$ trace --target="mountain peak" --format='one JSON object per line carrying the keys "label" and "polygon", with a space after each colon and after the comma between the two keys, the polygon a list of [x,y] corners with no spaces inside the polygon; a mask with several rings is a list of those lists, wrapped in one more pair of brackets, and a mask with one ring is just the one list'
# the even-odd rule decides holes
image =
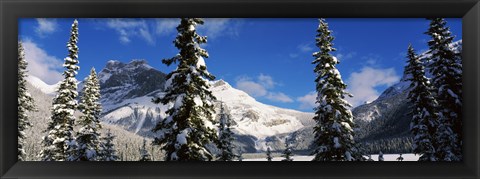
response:
{"label": "mountain peak", "polygon": [[215,81],[214,80],[211,84],[211,86],[214,87],[225,86],[223,87],[231,88],[231,85],[227,82],[222,79],[219,80]]}
{"label": "mountain peak", "polygon": [[146,60],[142,59],[133,59],[133,60],[129,62],[126,66],[128,68],[137,68],[142,67],[147,69],[151,69],[154,68],[148,65]]}
{"label": "mountain peak", "polygon": [[121,67],[125,66],[125,64],[117,60],[109,60],[106,65],[105,69],[114,70],[112,69],[123,68]]}

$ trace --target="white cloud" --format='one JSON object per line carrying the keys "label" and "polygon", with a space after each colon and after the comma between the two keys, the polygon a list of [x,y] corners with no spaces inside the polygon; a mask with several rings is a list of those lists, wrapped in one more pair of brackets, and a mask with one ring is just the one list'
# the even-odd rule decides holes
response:
{"label": "white cloud", "polygon": [[237,78],[236,83],[236,88],[241,90],[245,92],[254,97],[265,97],[265,98],[275,102],[282,102],[284,103],[293,102],[293,99],[292,99],[285,94],[280,92],[273,92],[271,91],[278,83],[274,81],[272,77],[268,75],[261,74],[254,80],[249,77],[244,76],[242,77]]}
{"label": "white cloud", "polygon": [[[207,39],[214,39],[223,36],[230,36],[237,37],[239,34],[239,29],[242,24],[240,20],[227,18],[203,18],[205,24],[197,26],[197,30],[200,35],[209,37]],[[176,27],[180,24],[180,19],[176,18],[161,18],[156,21],[156,33],[159,35],[167,35],[171,34],[176,33]]]}
{"label": "white cloud", "polygon": [[204,35],[208,37],[208,39],[214,39],[223,36],[238,37],[239,33],[239,30],[242,25],[241,21],[239,20],[232,19],[228,18],[204,18],[204,24],[198,26],[198,30],[200,34],[200,35]]}
{"label": "white cloud", "polygon": [[36,19],[37,23],[37,26],[35,30],[36,33],[41,37],[45,37],[45,35],[50,34],[56,31],[58,25],[55,19],[38,18]]}
{"label": "white cloud", "polygon": [[311,46],[312,44],[310,43],[306,43],[308,44],[300,44],[297,48],[302,52],[309,52],[313,51],[313,47]]}
{"label": "white cloud", "polygon": [[25,52],[25,57],[28,64],[27,69],[29,74],[35,76],[39,78],[48,84],[54,84],[63,79],[62,73],[61,72],[62,68],[62,64],[63,64],[61,60],[55,57],[48,54],[36,44],[30,40],[22,41]]}
{"label": "white cloud", "polygon": [[261,74],[256,78],[258,78],[258,82],[263,86],[267,88],[272,88],[277,84],[272,80],[274,79],[270,76],[262,74]]}
{"label": "white cloud", "polygon": [[[151,44],[155,44],[155,35],[162,36],[168,35],[176,33],[176,27],[179,25],[180,21],[178,18],[162,18],[156,19],[152,26],[149,26],[149,23],[143,19],[109,19],[107,22],[107,27],[111,28],[117,31],[119,35],[119,39],[122,43],[126,44],[130,42],[134,36],[140,37],[146,41]],[[204,18],[204,24],[197,27],[200,35],[208,36],[208,39],[214,39],[223,36],[238,36],[241,25],[241,21],[227,18]]]}
{"label": "white cloud", "polygon": [[300,106],[299,108],[303,110],[310,109],[314,109],[312,108],[316,107],[316,101],[317,93],[314,91],[312,91],[307,94],[301,97],[299,97],[298,96],[297,101],[300,102]]}
{"label": "white cloud", "polygon": [[299,55],[296,53],[290,53],[289,56],[291,58],[297,58]]}
{"label": "white cloud", "polygon": [[357,53],[356,52],[340,53],[341,52],[337,53],[336,57],[341,61],[353,58]]}
{"label": "white cloud", "polygon": [[288,103],[293,102],[293,99],[292,99],[285,94],[280,92],[271,92],[265,97],[268,99],[273,101],[278,102]]}
{"label": "white cloud", "polygon": [[313,51],[315,49],[312,47],[312,43],[302,43],[304,44],[299,44],[296,51],[288,54],[289,57],[292,58],[296,58],[300,56],[302,54],[308,53]]}
{"label": "white cloud", "polygon": [[107,27],[116,30],[119,35],[119,39],[122,43],[127,44],[131,42],[131,38],[135,36],[143,39],[150,44],[154,44],[155,42],[154,36],[151,33],[148,25],[144,20],[134,19],[130,19],[127,18],[123,19],[108,19],[107,23]]}
{"label": "white cloud", "polygon": [[355,97],[351,98],[347,97],[347,101],[351,103],[353,107],[355,107],[367,101],[371,102],[377,98],[380,94],[375,88],[379,86],[389,86],[394,84],[400,80],[400,76],[398,76],[393,68],[382,69],[378,68],[367,67],[363,67],[359,72],[353,72],[349,77],[347,82],[348,86],[347,91],[351,93]]}
{"label": "white cloud", "polygon": [[156,34],[161,35],[167,35],[176,32],[176,28],[179,24],[180,23],[180,19],[176,18],[161,18],[156,20]]}
{"label": "white cloud", "polygon": [[237,88],[255,97],[265,96],[267,93],[267,91],[265,87],[258,83],[250,80],[250,79],[246,77],[243,77],[236,81],[236,88]]}

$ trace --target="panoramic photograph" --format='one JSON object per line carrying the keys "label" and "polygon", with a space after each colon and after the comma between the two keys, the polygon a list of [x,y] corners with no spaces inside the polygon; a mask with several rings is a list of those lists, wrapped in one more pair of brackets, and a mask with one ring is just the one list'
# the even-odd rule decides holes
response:
{"label": "panoramic photograph", "polygon": [[18,161],[295,161],[463,161],[462,106],[462,18],[19,18],[18,26]]}

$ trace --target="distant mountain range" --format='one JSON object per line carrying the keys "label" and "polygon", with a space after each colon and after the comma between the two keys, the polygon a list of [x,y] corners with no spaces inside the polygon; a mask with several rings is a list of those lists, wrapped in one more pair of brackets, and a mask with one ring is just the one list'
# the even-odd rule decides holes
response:
{"label": "distant mountain range", "polygon": [[[234,88],[223,80],[210,82],[212,94],[219,100],[215,103],[217,114],[219,110],[219,103],[223,102],[233,121],[233,130],[236,135],[236,145],[245,152],[265,151],[268,144],[273,150],[284,150],[283,140],[287,137],[294,139],[294,147],[298,150],[309,150],[313,137],[313,113],[309,113],[286,109],[260,103],[243,91]],[[162,96],[166,78],[166,74],[148,65],[145,60],[134,60],[128,63],[111,60],[106,65],[98,74],[100,81],[103,110],[101,121],[118,126],[133,133],[144,136],[151,137],[156,136],[151,130],[157,121],[165,117],[166,105],[154,104],[150,100],[155,96]],[[387,140],[391,138],[405,138],[410,136],[409,125],[411,116],[408,112],[409,103],[406,97],[409,90],[410,83],[405,76],[399,82],[388,88],[373,102],[359,106],[353,109],[354,120],[357,125],[357,139],[363,142],[371,142],[377,140]],[[48,85],[33,75],[26,80],[45,94],[54,94],[56,85]],[[457,50],[461,52],[462,41],[458,41],[451,45]],[[422,58],[426,58],[426,53],[422,53]],[[84,84],[79,83],[79,91]]]}

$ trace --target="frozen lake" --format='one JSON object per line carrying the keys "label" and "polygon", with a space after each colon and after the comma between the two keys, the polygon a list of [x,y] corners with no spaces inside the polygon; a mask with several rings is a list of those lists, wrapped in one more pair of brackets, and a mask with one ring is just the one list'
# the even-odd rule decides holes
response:
{"label": "frozen lake", "polygon": [[[402,157],[405,159],[402,161],[418,161],[419,157],[418,155],[412,154],[402,154]],[[313,158],[313,156],[309,156],[295,155],[297,156],[293,156],[293,161],[311,161]],[[399,154],[384,154],[383,157],[384,157],[384,161],[397,161],[397,159],[399,156]],[[255,158],[251,159],[245,159],[242,161],[267,161],[267,159],[265,158]],[[274,156],[273,161],[280,161],[285,158],[279,157],[275,157]],[[376,155],[372,155],[372,159],[375,161],[378,161],[378,154]],[[368,158],[368,156],[364,156],[367,158]]]}

